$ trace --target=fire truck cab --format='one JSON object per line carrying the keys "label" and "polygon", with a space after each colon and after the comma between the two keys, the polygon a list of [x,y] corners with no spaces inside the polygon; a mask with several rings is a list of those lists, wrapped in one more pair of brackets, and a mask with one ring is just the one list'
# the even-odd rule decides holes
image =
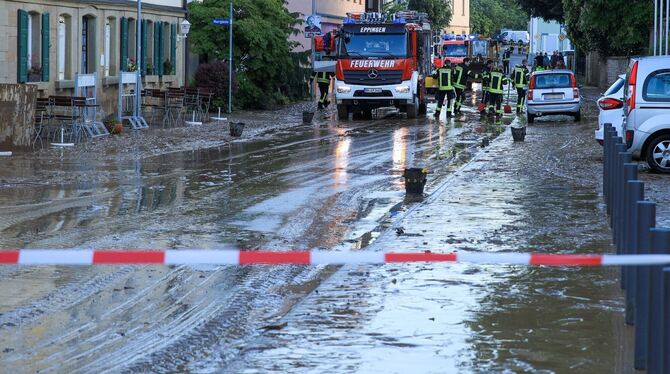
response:
{"label": "fire truck cab", "polygon": [[377,13],[350,14],[339,31],[339,49],[336,69],[335,94],[339,119],[348,119],[349,113],[360,114],[366,117],[370,116],[373,109],[393,106],[406,113],[410,119],[426,112],[426,103],[425,78],[431,73],[431,30],[425,14],[414,12],[403,12],[392,15]]}

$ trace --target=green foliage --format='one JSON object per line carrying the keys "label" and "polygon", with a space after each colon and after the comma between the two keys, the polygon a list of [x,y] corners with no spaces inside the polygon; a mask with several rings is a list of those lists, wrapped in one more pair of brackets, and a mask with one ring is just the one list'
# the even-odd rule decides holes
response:
{"label": "green foliage", "polygon": [[409,10],[413,10],[427,13],[434,30],[441,30],[448,26],[451,21],[453,11],[451,7],[451,1],[445,0],[408,0],[397,3],[390,3],[384,8],[385,12],[393,13],[398,11]]}
{"label": "green foliage", "polygon": [[514,30],[523,30],[527,29],[528,15],[514,0],[471,0],[470,9],[470,22],[472,32],[484,35],[491,36],[497,30],[503,28],[508,28]]}
{"label": "green foliage", "polygon": [[596,51],[603,56],[627,56],[646,53],[649,41],[649,30],[651,26],[653,9],[652,2],[645,0],[563,0],[567,32],[570,38],[582,51]]}
{"label": "green foliage", "polygon": [[560,0],[516,0],[521,7],[534,17],[541,17],[547,20],[555,20],[562,23],[564,19],[563,5]]}
{"label": "green foliage", "polygon": [[[285,0],[234,0],[234,55],[235,73],[240,88],[235,97],[236,104],[246,108],[268,108],[290,100],[300,99],[304,97],[300,88],[290,86],[296,84],[307,74],[302,66],[306,65],[308,53],[293,53],[296,43],[289,41],[290,35],[299,32],[297,28],[301,22],[296,15],[288,12]],[[193,2],[189,4],[189,19],[192,24],[189,40],[193,51],[217,60],[228,60],[228,33],[226,28],[212,25],[212,18],[229,18],[229,0],[209,0],[204,2]]]}

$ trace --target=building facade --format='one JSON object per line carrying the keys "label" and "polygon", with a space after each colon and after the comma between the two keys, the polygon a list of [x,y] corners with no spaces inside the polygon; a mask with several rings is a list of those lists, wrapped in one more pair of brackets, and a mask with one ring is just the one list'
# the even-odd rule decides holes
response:
{"label": "building facade", "polygon": [[115,112],[119,71],[131,71],[136,68],[142,71],[144,83],[149,87],[178,86],[183,85],[183,39],[178,36],[179,26],[185,15],[185,0],[142,0],[143,8],[140,41],[142,48],[142,58],[136,57],[137,33],[137,0],[0,0],[0,83],[37,85],[40,96],[73,94],[75,75],[97,73],[98,96],[106,113]]}
{"label": "building facade", "polygon": [[450,0],[453,13],[452,19],[449,25],[445,30],[446,33],[463,34],[470,34],[470,0]]}
{"label": "building facade", "polygon": [[[302,19],[314,12],[322,18],[322,32],[328,32],[333,30],[341,25],[347,13],[364,12],[366,8],[366,0],[315,0],[315,9],[312,9],[312,0],[288,0],[287,9],[293,13],[299,13]],[[298,35],[291,38],[301,44],[295,51],[302,51],[311,49],[311,42],[309,38],[306,38],[302,35]]]}

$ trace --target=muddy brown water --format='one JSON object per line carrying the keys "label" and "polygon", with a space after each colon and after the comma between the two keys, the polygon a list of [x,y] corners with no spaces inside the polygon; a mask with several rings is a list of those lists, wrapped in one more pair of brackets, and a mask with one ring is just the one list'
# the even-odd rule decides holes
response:
{"label": "muddy brown water", "polygon": [[[484,137],[494,139],[503,128],[472,113],[446,125],[433,119],[417,120],[389,119],[340,123],[330,118],[317,118],[314,125],[279,129],[254,140],[237,140],[229,146],[184,151],[143,158],[81,157],[81,153],[64,151],[57,157],[36,157],[24,152],[6,160],[0,173],[0,248],[253,248],[285,249],[344,246],[356,247],[355,236],[350,241],[352,223],[366,221],[373,225],[394,206],[403,205],[402,170],[409,166],[430,167],[433,185],[475,155]],[[216,369],[235,361],[247,342],[263,333],[262,326],[273,321],[299,300],[298,293],[285,285],[311,283],[329,269],[296,267],[55,267],[32,268],[0,267],[0,363],[15,372],[56,371],[79,372],[128,370],[150,372]]]}
{"label": "muddy brown water", "polygon": [[[282,128],[255,140],[235,141],[229,146],[178,152],[133,160],[68,156],[48,160],[19,153],[0,173],[0,247],[41,248],[324,248],[369,250],[444,247],[460,250],[602,251],[608,244],[597,187],[596,160],[592,160],[591,124],[542,122],[529,130],[527,145],[510,144],[509,119],[496,123],[470,112],[452,121],[386,119],[346,122],[318,117],[313,125]],[[519,267],[493,267],[407,265],[392,267],[121,267],[0,267],[0,365],[15,372],[440,372],[612,372],[616,354],[613,323],[622,306],[616,287],[616,272],[597,269],[530,269]],[[438,211],[430,211],[430,205],[404,200],[402,170],[410,165],[431,168],[428,202],[440,203]],[[47,167],[53,179],[33,178]],[[400,224],[408,235],[393,234]]]}

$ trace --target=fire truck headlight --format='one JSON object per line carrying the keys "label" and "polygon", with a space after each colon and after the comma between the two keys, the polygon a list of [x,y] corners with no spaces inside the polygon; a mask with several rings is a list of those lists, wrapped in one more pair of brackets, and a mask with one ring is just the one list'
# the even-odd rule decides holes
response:
{"label": "fire truck headlight", "polygon": [[406,85],[400,85],[402,86],[397,86],[395,89],[397,93],[409,93],[410,91],[410,87]]}
{"label": "fire truck headlight", "polygon": [[337,92],[340,93],[347,93],[351,92],[351,87],[347,86],[339,85],[341,86],[337,86]]}

